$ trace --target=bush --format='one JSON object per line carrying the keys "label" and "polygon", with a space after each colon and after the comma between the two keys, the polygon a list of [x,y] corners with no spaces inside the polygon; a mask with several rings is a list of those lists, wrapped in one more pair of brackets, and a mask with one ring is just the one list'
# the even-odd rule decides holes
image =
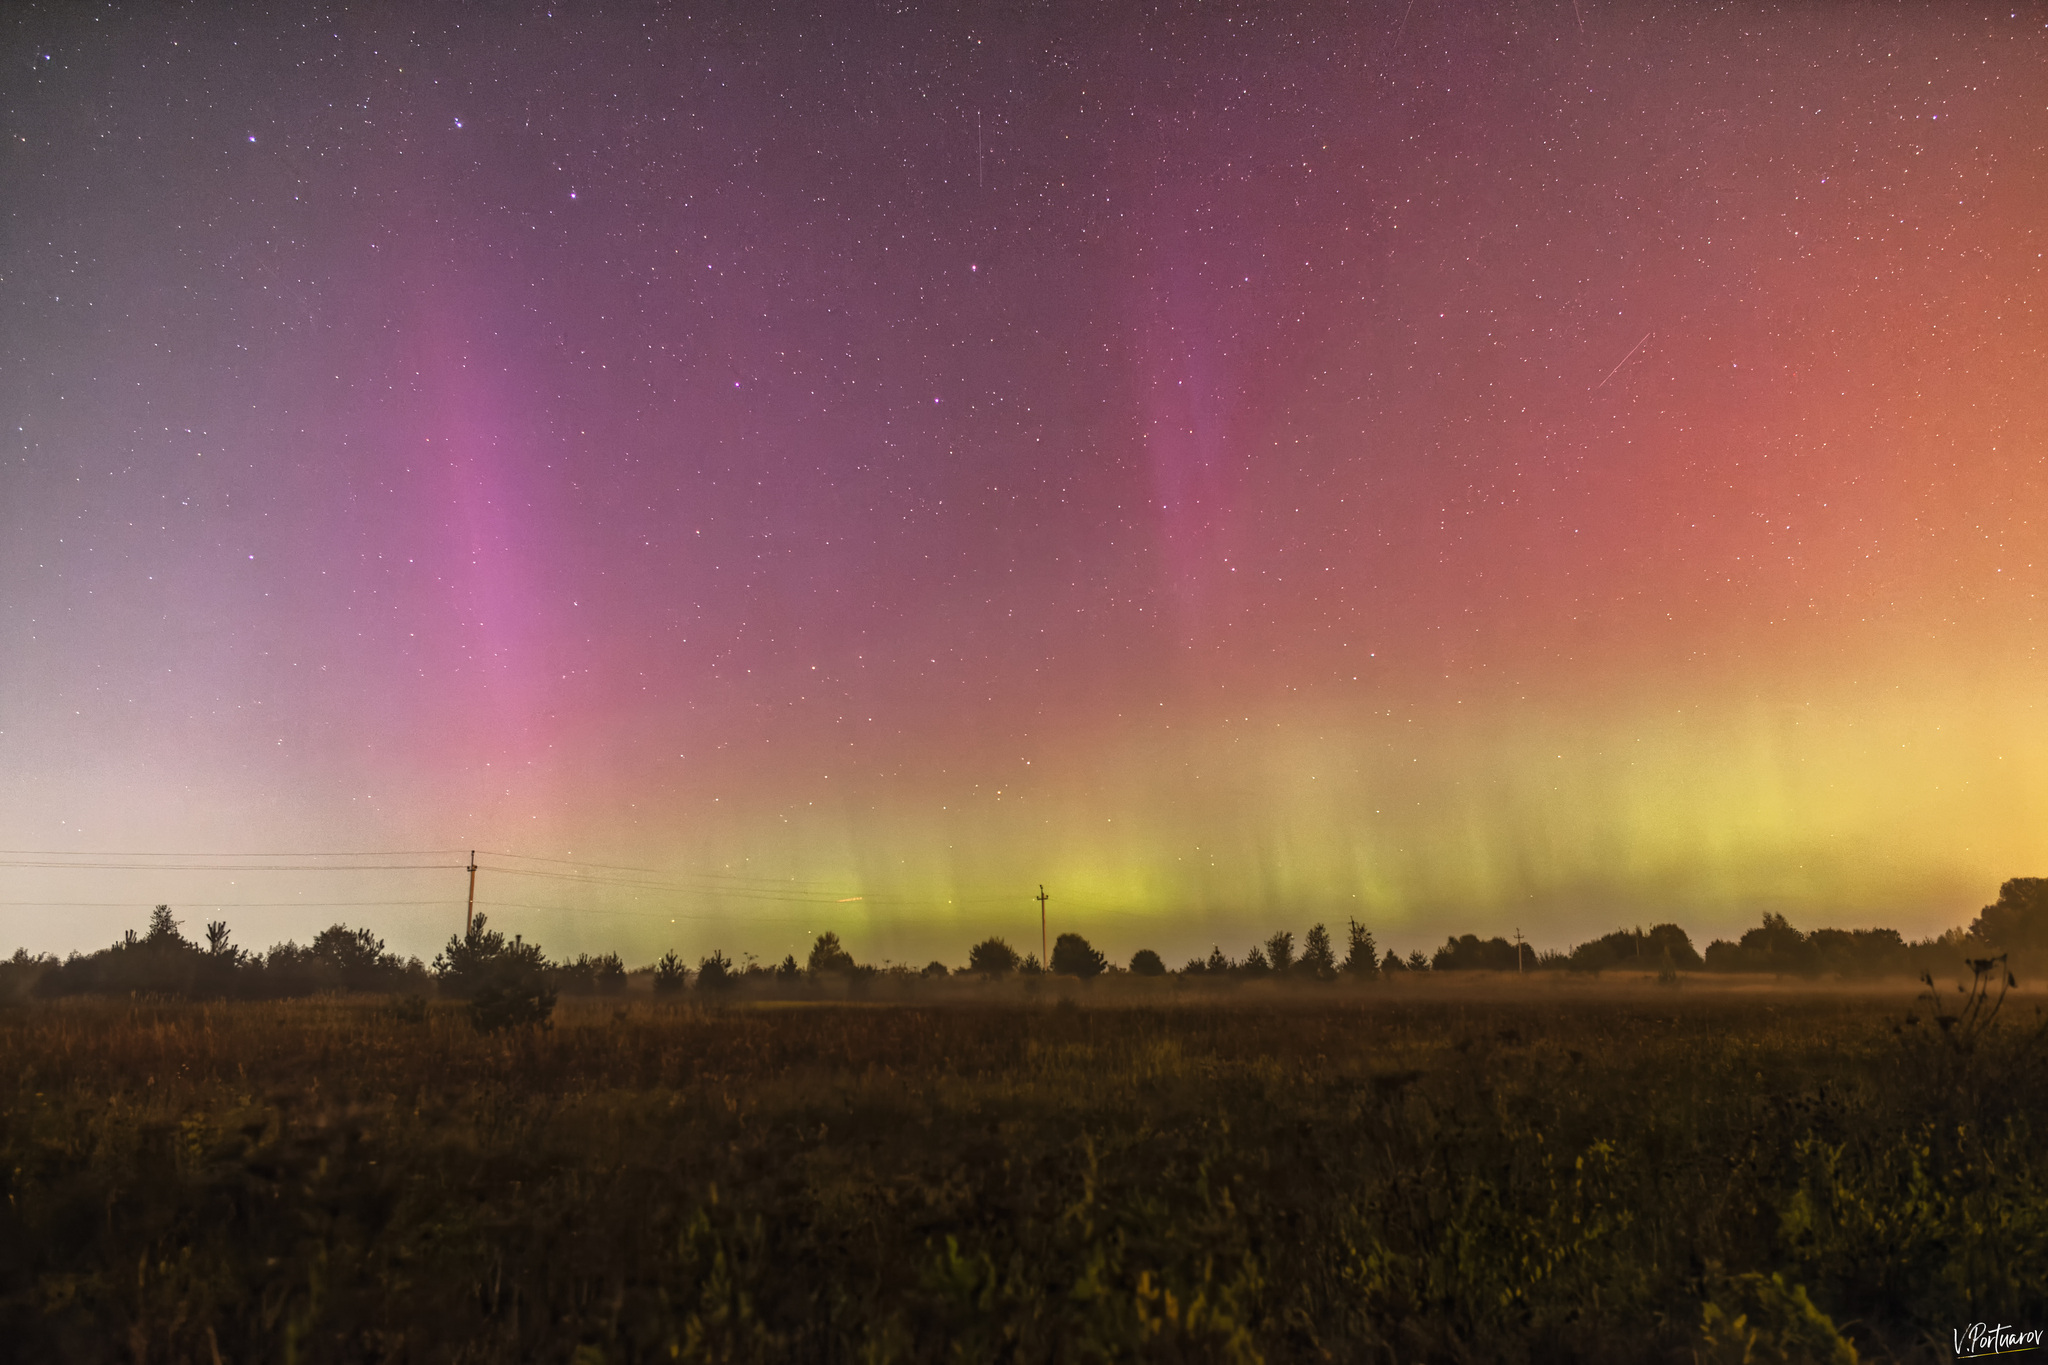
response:
{"label": "bush", "polygon": [[54,958],[30,955],[25,948],[17,948],[12,958],[0,963],[0,1004],[16,1003],[29,999],[36,991],[43,977],[59,965]]}
{"label": "bush", "polygon": [[1812,1303],[1804,1286],[1788,1284],[1781,1273],[1748,1273],[1722,1277],[1702,1309],[1702,1347],[1696,1358],[1704,1365],[1776,1365],[1781,1362],[1805,1365],[1856,1365],[1858,1354],[1840,1335],[1831,1319]]}
{"label": "bush", "polygon": [[1005,975],[1015,971],[1020,967],[1019,955],[1003,938],[993,936],[973,946],[969,952],[968,971],[991,976]]}
{"label": "bush", "polygon": [[1153,949],[1139,949],[1132,957],[1129,964],[1129,972],[1135,976],[1156,977],[1166,975],[1165,963]]}
{"label": "bush", "polygon": [[1054,974],[1075,976],[1085,980],[1100,974],[1107,966],[1106,960],[1083,936],[1073,933],[1063,933],[1056,938],[1052,951],[1052,970]]}
{"label": "bush", "polygon": [[487,929],[486,915],[477,914],[465,935],[452,938],[435,960],[434,971],[444,991],[468,996],[472,1021],[481,1032],[494,1032],[505,1028],[544,1024],[552,1013],[557,996],[549,981],[549,966],[539,944],[526,944],[521,935],[508,942],[501,933]]}
{"label": "bush", "polygon": [[687,984],[688,971],[675,951],[669,950],[654,966],[653,988],[657,995],[671,994],[683,990]]}
{"label": "bush", "polygon": [[705,993],[721,993],[731,990],[737,983],[737,977],[733,970],[733,963],[719,950],[714,950],[712,954],[700,960],[697,981],[697,991]]}
{"label": "bush", "polygon": [[1521,964],[1517,946],[1498,936],[1482,941],[1474,935],[1468,934],[1447,940],[1446,945],[1435,953],[1431,966],[1437,971],[1468,970],[1516,971]]}
{"label": "bush", "polygon": [[808,970],[814,975],[830,973],[852,973],[857,965],[853,957],[842,945],[835,931],[827,931],[816,938],[809,955]]}
{"label": "bush", "polygon": [[623,962],[615,952],[597,956],[579,955],[575,961],[561,963],[553,970],[553,983],[558,991],[564,994],[606,996],[621,994],[626,990],[627,974]]}
{"label": "bush", "polygon": [[539,973],[511,975],[480,987],[471,998],[469,1010],[473,1025],[481,1032],[489,1033],[511,1028],[531,1026],[546,1026],[556,1003],[556,994]]}
{"label": "bush", "polygon": [[[372,931],[336,924],[318,934],[309,946],[302,948],[290,941],[273,947],[261,962],[261,993],[278,998],[328,992],[361,993],[389,993],[426,988],[426,970],[416,959],[406,960],[386,951],[384,943]],[[233,950],[226,948],[226,925],[209,925],[209,943],[221,946],[207,955],[207,963],[228,962]]]}

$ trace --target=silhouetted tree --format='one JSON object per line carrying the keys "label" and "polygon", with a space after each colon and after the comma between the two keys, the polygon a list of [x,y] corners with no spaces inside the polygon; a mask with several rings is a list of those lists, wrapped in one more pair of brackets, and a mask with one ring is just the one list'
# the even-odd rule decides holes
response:
{"label": "silhouetted tree", "polygon": [[855,971],[856,963],[851,953],[844,949],[835,931],[826,931],[817,937],[809,955],[808,970],[814,975],[830,973],[849,973]]}
{"label": "silhouetted tree", "polygon": [[1912,952],[1899,932],[1893,929],[1865,929],[1857,930],[1815,929],[1808,938],[1820,961],[1821,971],[1853,976],[1911,972]]}
{"label": "silhouetted tree", "polygon": [[310,989],[356,992],[396,991],[407,985],[424,986],[418,962],[411,963],[413,979],[409,981],[407,961],[386,951],[383,941],[368,929],[352,929],[340,923],[320,932],[294,964],[305,976]]}
{"label": "silhouetted tree", "polygon": [[1808,937],[1790,925],[1783,915],[1766,912],[1759,927],[1747,931],[1738,942],[1731,944],[1722,939],[1710,945],[1704,961],[1709,970],[1811,975],[1820,972],[1822,964],[1818,949]]}
{"label": "silhouetted tree", "polygon": [[1132,957],[1129,964],[1129,971],[1135,976],[1156,977],[1165,975],[1167,968],[1158,953],[1150,949],[1139,949]]}
{"label": "silhouetted tree", "polygon": [[1237,969],[1246,975],[1262,976],[1270,972],[1270,965],[1261,946],[1255,943]]}
{"label": "silhouetted tree", "polygon": [[0,964],[0,1005],[24,1002],[37,993],[43,979],[60,965],[54,957],[30,954],[25,948],[17,948],[11,958]]}
{"label": "silhouetted tree", "polygon": [[1236,965],[1220,950],[1220,945],[1212,946],[1212,952],[1207,960],[1206,966],[1208,973],[1215,975],[1224,975],[1230,973]]}
{"label": "silhouetted tree", "polygon": [[1380,964],[1380,970],[1382,974],[1402,973],[1410,970],[1407,964],[1396,951],[1389,949]]}
{"label": "silhouetted tree", "polygon": [[1274,972],[1284,974],[1294,967],[1294,939],[1291,931],[1281,930],[1271,935],[1265,945],[1267,957]]}
{"label": "silhouetted tree", "polygon": [[784,960],[775,968],[775,975],[778,981],[785,984],[798,980],[802,974],[802,969],[792,953],[786,955]]}
{"label": "silhouetted tree", "polygon": [[733,988],[738,983],[731,960],[725,957],[721,951],[714,949],[712,954],[700,960],[697,975],[696,990],[705,993],[723,993]]}
{"label": "silhouetted tree", "polygon": [[1301,970],[1318,979],[1328,979],[1334,975],[1337,967],[1329,932],[1323,924],[1319,923],[1314,925],[1307,931],[1299,964]]}
{"label": "silhouetted tree", "polygon": [[1659,953],[1668,952],[1674,968],[1681,971],[1698,971],[1704,965],[1688,934],[1678,925],[1667,923],[1652,926],[1648,934],[1648,944]]}
{"label": "silhouetted tree", "polygon": [[186,950],[192,946],[182,935],[168,905],[158,904],[152,911],[142,946],[158,950]]}
{"label": "silhouetted tree", "polygon": [[1467,934],[1449,939],[1435,954],[1430,966],[1437,971],[1473,970],[1516,971],[1518,964],[1518,953],[1515,945],[1497,936],[1488,940],[1481,940],[1475,935]]}
{"label": "silhouetted tree", "polygon": [[470,923],[464,935],[452,937],[432,963],[432,971],[443,988],[459,992],[472,987],[498,955],[506,949],[507,943],[502,933],[487,929],[487,916],[479,913]]}
{"label": "silhouetted tree", "polygon": [[581,954],[573,961],[560,964],[553,970],[552,979],[558,991],[570,994],[607,996],[622,993],[626,987],[626,971],[620,958],[614,952],[596,956]]}
{"label": "silhouetted tree", "polygon": [[1348,924],[1348,942],[1346,955],[1341,965],[1344,971],[1360,978],[1369,979],[1378,975],[1380,970],[1377,946],[1371,932],[1353,917]]}
{"label": "silhouetted tree", "polygon": [[1021,975],[1033,976],[1043,974],[1045,969],[1035,953],[1026,956],[1019,966],[1018,970]]}
{"label": "silhouetted tree", "polygon": [[1076,976],[1085,980],[1101,973],[1107,965],[1106,960],[1082,935],[1064,932],[1055,939],[1052,950],[1052,970],[1055,974]]}
{"label": "silhouetted tree", "polygon": [[1969,935],[1992,948],[2004,950],[2029,949],[2048,947],[2048,878],[2027,877],[2009,879],[2001,885],[1998,901],[1983,909],[1969,927]]}
{"label": "silhouetted tree", "polygon": [[547,981],[549,965],[538,944],[525,944],[521,935],[508,942],[501,933],[487,929],[486,915],[478,913],[464,936],[453,936],[434,962],[434,972],[444,990],[469,996],[471,1019],[485,1033],[516,1026],[546,1024],[556,1002],[556,993]]}
{"label": "silhouetted tree", "polygon": [[1659,970],[1667,952],[1674,970],[1699,970],[1703,964],[1688,935],[1675,924],[1660,924],[1645,932],[1641,930],[1619,930],[1575,947],[1567,959],[1569,969],[1576,971],[1631,970]]}
{"label": "silhouetted tree", "polygon": [[236,997],[259,993],[255,988],[260,965],[252,962],[249,953],[232,946],[230,928],[224,920],[214,920],[206,925],[206,947],[203,958],[197,965],[193,984],[197,993],[208,997]]}
{"label": "silhouetted tree", "polygon": [[675,951],[670,950],[654,965],[653,990],[660,995],[672,994],[682,991],[687,984],[688,972],[682,960]]}
{"label": "silhouetted tree", "polygon": [[1005,975],[1018,970],[1020,960],[1016,951],[1002,938],[993,936],[973,946],[970,950],[968,965],[969,971],[991,976]]}
{"label": "silhouetted tree", "polygon": [[1430,959],[1418,948],[1407,956],[1406,964],[1409,971],[1426,971],[1431,969]]}
{"label": "silhouetted tree", "polygon": [[489,1033],[509,1028],[529,1026],[546,1027],[557,999],[555,991],[545,983],[545,975],[539,971],[522,972],[506,971],[475,992],[470,1001],[469,1011],[473,1024],[479,1031]]}

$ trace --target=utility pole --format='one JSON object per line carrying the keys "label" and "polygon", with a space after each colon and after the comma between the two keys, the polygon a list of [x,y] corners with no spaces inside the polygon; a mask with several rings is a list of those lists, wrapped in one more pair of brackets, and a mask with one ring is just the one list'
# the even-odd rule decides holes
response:
{"label": "utility pole", "polygon": [[1523,959],[1523,937],[1518,927],[1515,931],[1515,942],[1517,950],[1518,975],[1524,974]]}
{"label": "utility pole", "polygon": [[468,867],[469,881],[468,904],[465,923],[465,941],[473,931],[474,909],[474,897],[477,868],[475,851],[472,849]]}
{"label": "utility pole", "polygon": [[1042,942],[1041,965],[1044,970],[1050,971],[1049,956],[1049,950],[1047,946],[1047,938],[1046,903],[1049,899],[1042,883],[1036,899],[1041,907],[1041,936]]}

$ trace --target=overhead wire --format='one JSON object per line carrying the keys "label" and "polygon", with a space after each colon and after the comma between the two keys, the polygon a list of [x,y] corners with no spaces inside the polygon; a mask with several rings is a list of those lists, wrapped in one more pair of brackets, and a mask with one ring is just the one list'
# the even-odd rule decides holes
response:
{"label": "overhead wire", "polygon": [[771,895],[766,888],[752,885],[737,886],[695,885],[673,880],[656,880],[561,872],[528,868],[490,867],[483,869],[501,874],[583,884],[701,894],[709,893],[740,898],[775,899],[822,902],[834,894],[829,891],[795,891],[780,895]]}
{"label": "overhead wire", "polygon": [[343,858],[456,856],[466,851],[458,849],[398,850],[343,852],[305,851],[228,852],[110,851],[100,850],[22,850],[0,849],[0,857],[129,858]]}
{"label": "overhead wire", "polygon": [[137,861],[69,862],[0,858],[0,867],[39,868],[67,870],[170,871],[321,871],[325,872],[384,871],[464,870],[465,864],[416,863],[404,864],[262,863],[144,862]]}
{"label": "overhead wire", "polygon": [[522,861],[550,863],[575,868],[611,872],[622,872],[666,878],[697,878],[709,880],[754,883],[769,886],[792,886],[825,889],[828,883],[790,878],[779,878],[736,873],[691,871],[675,872],[663,869],[604,864],[595,862],[484,850],[479,856],[504,858]]}
{"label": "overhead wire", "polygon": [[[594,914],[620,917],[686,919],[694,921],[711,921],[727,917],[680,911],[652,909],[646,910],[614,909],[586,906],[562,906],[479,899],[475,904],[480,908],[499,908],[522,909],[571,914]],[[748,915],[750,921],[800,924],[810,922],[809,917]]]}
{"label": "overhead wire", "polygon": [[[192,903],[192,908],[349,908],[408,907],[465,904],[462,896],[429,900],[253,902],[241,901],[199,901]],[[128,908],[136,906],[137,902],[31,901],[0,901],[0,907],[22,908]]]}
{"label": "overhead wire", "polygon": [[[870,906],[939,908],[1005,903],[1011,897],[933,898],[837,894],[846,889],[817,881],[722,872],[666,872],[661,870],[495,850],[470,853],[480,871],[609,889],[809,906],[861,904]],[[463,856],[468,850],[379,850],[335,853],[296,851],[238,853],[111,852],[100,850],[0,850],[0,867],[57,870],[145,872],[385,872],[466,871],[467,862],[366,862],[375,859]],[[460,904],[462,897],[426,900],[209,902],[218,908],[360,908]],[[564,912],[678,916],[674,909],[604,910],[503,901],[478,901],[482,904]],[[130,902],[82,901],[4,901],[5,907],[118,908]],[[537,863],[549,866],[517,866],[512,863]],[[716,916],[693,914],[688,917],[710,919]],[[506,862],[481,863],[483,857]]]}

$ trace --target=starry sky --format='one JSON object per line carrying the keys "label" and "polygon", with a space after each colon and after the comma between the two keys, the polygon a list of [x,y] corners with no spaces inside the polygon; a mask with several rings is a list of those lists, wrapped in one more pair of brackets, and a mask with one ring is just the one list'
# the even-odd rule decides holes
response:
{"label": "starry sky", "polygon": [[492,920],[560,951],[802,953],[828,927],[866,960],[956,960],[988,932],[1036,948],[1039,906],[1119,959],[1148,944],[1170,958],[1355,915],[1402,950],[1470,930],[1560,946],[1620,925],[1676,919],[1703,942],[1777,909],[1799,922],[1940,931],[2048,862],[2044,511],[2048,504],[2048,8],[1563,2],[1551,4],[749,4],[585,7],[14,6],[0,42],[0,938],[44,952],[102,945],[160,900],[255,947],[346,919],[426,956],[461,922],[470,848]]}

